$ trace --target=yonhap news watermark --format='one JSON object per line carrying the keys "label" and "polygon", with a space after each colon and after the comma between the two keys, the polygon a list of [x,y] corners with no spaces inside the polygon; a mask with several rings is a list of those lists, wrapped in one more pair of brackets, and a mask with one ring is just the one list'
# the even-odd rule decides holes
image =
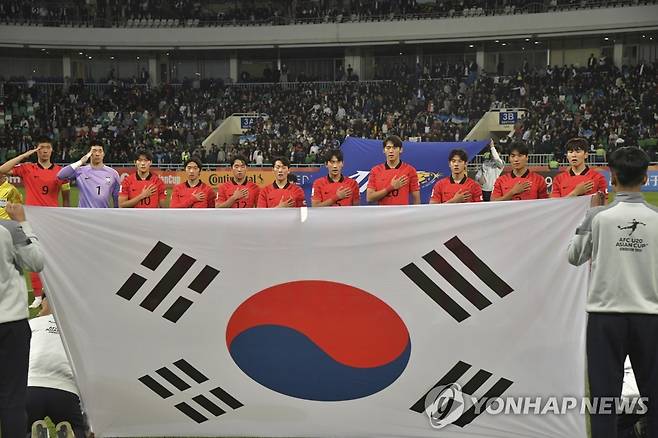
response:
{"label": "yonhap news watermark", "polygon": [[643,415],[648,412],[648,397],[601,397],[597,398],[562,396],[534,396],[476,397],[465,393],[459,384],[454,383],[432,389],[425,398],[425,413],[428,417],[432,427],[438,429],[457,422],[464,416],[477,416],[481,414],[494,415],[564,415],[577,412],[582,415],[589,414],[632,414]]}

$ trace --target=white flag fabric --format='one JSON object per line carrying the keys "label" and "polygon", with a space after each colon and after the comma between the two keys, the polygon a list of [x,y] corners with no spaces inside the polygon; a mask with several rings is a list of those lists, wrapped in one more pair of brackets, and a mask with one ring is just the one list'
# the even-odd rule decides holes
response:
{"label": "white flag fabric", "polygon": [[440,430],[430,424],[425,395],[451,383],[472,401],[506,397],[582,396],[584,389],[584,339],[587,268],[568,265],[565,247],[588,207],[589,199],[579,199],[421,206],[250,210],[165,210],[29,208],[27,214],[46,251],[45,280],[88,416],[97,436],[478,437],[583,437],[586,421],[577,409],[563,415],[478,413],[473,406],[450,410]]}

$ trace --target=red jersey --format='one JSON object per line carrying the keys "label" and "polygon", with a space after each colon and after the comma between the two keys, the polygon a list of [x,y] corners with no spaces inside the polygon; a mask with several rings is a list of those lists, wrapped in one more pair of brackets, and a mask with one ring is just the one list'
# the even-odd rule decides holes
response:
{"label": "red jersey", "polygon": [[231,180],[220,185],[217,190],[216,205],[225,202],[233,195],[236,190],[246,188],[248,191],[248,196],[235,201],[231,207],[232,208],[252,208],[256,206],[260,190],[259,186],[252,182],[247,180],[242,184],[237,184],[235,180],[232,177]]}
{"label": "red jersey", "polygon": [[449,201],[460,191],[468,191],[470,194],[470,198],[467,202],[482,202],[482,191],[480,185],[475,181],[467,176],[464,176],[461,181],[455,181],[452,176],[449,176],[440,180],[434,185],[431,198],[435,203],[444,203]]}
{"label": "red jersey", "polygon": [[532,184],[531,185],[529,190],[518,195],[513,196],[512,200],[522,200],[543,199],[548,198],[547,189],[544,177],[527,169],[526,171],[522,176],[518,177],[512,172],[499,176],[495,183],[492,195],[492,199],[501,197],[508,193],[516,183],[528,181]]}
{"label": "red jersey", "polygon": [[[174,186],[170,203],[170,208],[214,208],[215,194],[213,188],[204,183],[200,182],[192,188],[187,181],[185,182]],[[192,195],[199,192],[204,192],[206,195],[206,199],[202,201],[199,201]]]}
{"label": "red jersey", "polygon": [[302,207],[306,205],[305,196],[303,190],[297,185],[293,183],[287,182],[283,188],[279,188],[275,181],[272,185],[268,185],[261,189],[258,200],[257,207],[260,208],[273,208],[278,206],[282,199],[294,199],[294,207]]}
{"label": "red jersey", "polygon": [[607,182],[604,176],[600,173],[586,166],[584,170],[578,175],[574,173],[572,169],[559,173],[553,180],[551,197],[555,198],[568,196],[576,187],[579,184],[583,182],[593,181],[593,188],[584,194],[589,195],[599,192],[607,195]]}
{"label": "red jersey", "polygon": [[159,208],[159,201],[166,199],[166,192],[165,185],[158,176],[151,173],[144,179],[143,179],[136,173],[129,175],[123,179],[120,188],[119,196],[125,196],[129,199],[132,199],[136,197],[149,185],[154,184],[157,188],[155,193],[149,197],[143,199],[133,207],[136,208]]}
{"label": "red jersey", "polygon": [[386,163],[380,164],[372,168],[370,172],[367,188],[379,191],[391,185],[392,179],[396,177],[407,176],[408,180],[407,184],[399,189],[393,190],[385,197],[378,201],[378,205],[408,205],[410,193],[420,190],[418,178],[416,169],[412,166],[401,161],[393,168]]}
{"label": "red jersey", "polygon": [[[322,202],[331,199],[335,202],[330,206],[346,206],[359,205],[360,201],[360,196],[358,183],[354,180],[348,177],[341,175],[339,180],[335,183],[329,176],[318,179],[314,181],[312,189],[312,200]],[[351,190],[353,196],[338,200],[337,191],[343,187]]]}
{"label": "red jersey", "polygon": [[15,166],[12,170],[13,175],[21,177],[23,184],[26,189],[26,205],[57,207],[59,191],[65,185],[68,189],[68,181],[58,179],[57,175],[61,167],[52,163],[50,167],[44,168],[40,163],[22,163]]}

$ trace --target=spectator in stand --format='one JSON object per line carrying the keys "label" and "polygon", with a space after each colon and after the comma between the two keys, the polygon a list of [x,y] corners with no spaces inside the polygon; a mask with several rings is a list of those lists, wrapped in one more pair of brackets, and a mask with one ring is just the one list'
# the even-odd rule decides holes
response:
{"label": "spectator in stand", "polygon": [[[462,72],[471,66],[466,62],[457,65],[438,62],[429,69],[435,77],[430,81],[414,79],[415,70],[400,63],[378,64],[380,77],[392,80],[378,83],[337,82],[329,87],[306,83],[284,88],[279,85],[225,86],[222,81],[204,80],[196,90],[190,83],[175,89],[167,85],[149,90],[138,86],[112,86],[97,94],[80,85],[72,84],[68,90],[4,84],[5,97],[13,117],[5,122],[8,143],[27,148],[43,129],[52,131],[55,141],[66,145],[64,159],[82,154],[92,140],[101,140],[107,145],[107,161],[128,163],[137,149],[150,149],[161,163],[180,163],[183,150],[193,151],[207,136],[210,128],[231,113],[248,112],[267,113],[269,117],[258,121],[245,133],[255,139],[239,147],[239,153],[249,157],[259,147],[265,164],[275,156],[288,156],[298,151],[298,161],[305,162],[313,146],[317,145],[316,160],[328,150],[340,145],[347,136],[383,139],[387,136],[418,137],[423,141],[457,141],[463,139],[487,110],[494,106],[510,106],[517,103],[519,92],[513,89],[524,86],[528,115],[515,129],[514,140],[524,142],[532,153],[554,153],[557,160],[564,154],[563,146],[570,137],[583,136],[608,154],[622,144],[634,144],[657,137],[658,99],[655,92],[656,63],[645,63],[642,69],[617,69],[612,66],[589,68],[551,67],[547,69],[522,71],[509,77],[498,78],[480,74],[467,81]],[[17,117],[28,109],[33,107],[33,117]],[[500,153],[509,153],[508,149],[501,144]],[[230,146],[224,154],[235,153]],[[47,109],[58,107],[55,114]]]}

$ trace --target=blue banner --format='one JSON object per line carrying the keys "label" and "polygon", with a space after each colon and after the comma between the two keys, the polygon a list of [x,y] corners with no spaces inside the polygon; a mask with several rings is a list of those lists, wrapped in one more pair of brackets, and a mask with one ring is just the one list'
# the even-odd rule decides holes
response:
{"label": "blue banner", "polygon": [[[416,168],[421,189],[421,203],[428,203],[434,184],[440,179],[450,174],[448,162],[448,156],[451,150],[459,148],[464,149],[470,159],[480,152],[490,141],[457,142],[403,142],[402,160]],[[356,138],[347,138],[341,146],[344,156],[344,165],[343,174],[356,180],[360,188],[362,206],[367,204],[365,193],[369,174],[372,167],[385,161],[382,140],[376,140]],[[316,179],[327,175],[327,167],[323,167],[316,172],[299,174],[299,183],[305,191],[308,205],[310,205],[312,184]]]}
{"label": "blue banner", "polygon": [[[646,184],[642,188],[642,192],[658,192],[658,170],[652,170],[656,168],[654,166],[648,170],[648,179]],[[600,173],[604,175],[608,183],[608,191],[614,191],[611,184],[610,171],[606,169],[607,170],[600,170]]]}

